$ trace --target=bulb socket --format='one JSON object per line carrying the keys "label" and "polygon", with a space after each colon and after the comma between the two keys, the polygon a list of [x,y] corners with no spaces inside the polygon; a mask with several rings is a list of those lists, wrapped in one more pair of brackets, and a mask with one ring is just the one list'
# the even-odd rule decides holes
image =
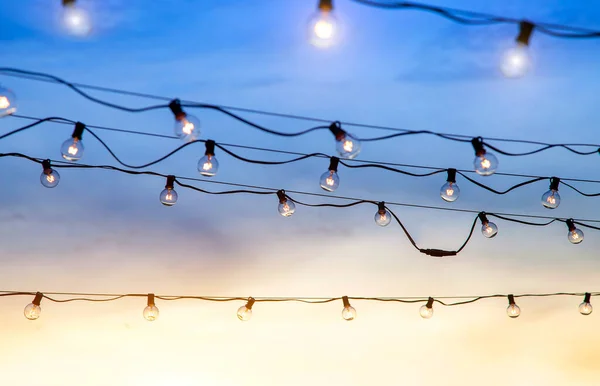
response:
{"label": "bulb socket", "polygon": [[335,172],[339,171],[338,170],[339,161],[340,161],[338,157],[332,156],[330,159],[329,170]]}
{"label": "bulb socket", "polygon": [[320,0],[319,3],[318,7],[320,11],[325,12],[331,12],[333,9],[333,0]]}
{"label": "bulb socket", "polygon": [[471,140],[472,145],[474,149],[476,156],[481,156],[487,153],[483,145],[483,141],[482,137],[476,137]]}
{"label": "bulb socket", "polygon": [[509,306],[510,305],[516,305],[515,301],[514,296],[513,294],[509,294],[508,297]]}
{"label": "bulb socket", "polygon": [[167,189],[174,189],[174,184],[176,179],[174,175],[168,175],[165,187]]}
{"label": "bulb socket", "polygon": [[51,173],[52,173],[51,163],[52,162],[48,159],[42,161],[42,165],[44,174],[48,175]]}
{"label": "bulb socket", "polygon": [[32,303],[33,304],[40,307],[41,301],[43,298],[43,294],[39,292],[37,292]]}
{"label": "bulb socket", "polygon": [[486,225],[490,222],[489,221],[485,212],[480,212],[478,215],[479,218],[482,224],[482,225]]}
{"label": "bulb socket", "polygon": [[155,295],[149,292],[147,300],[147,304],[150,308],[151,307],[155,306]]}
{"label": "bulb socket", "polygon": [[62,0],[62,3],[63,7],[71,6],[71,7],[75,5],[76,0]]}
{"label": "bulb socket", "polygon": [[560,182],[560,178],[556,177],[551,177],[550,180],[550,190],[557,191],[558,191]]}
{"label": "bulb socket", "polygon": [[175,99],[170,102],[168,106],[174,115],[176,120],[182,120],[186,115],[181,106],[181,103],[179,99]]}
{"label": "bulb socket", "polygon": [[378,213],[381,214],[385,214],[386,210],[385,203],[386,202],[382,201],[377,204],[378,206]]}
{"label": "bulb socket", "polygon": [[519,27],[520,27],[519,34],[516,39],[516,42],[523,45],[528,46],[529,44],[530,38],[533,32],[535,25],[527,20],[524,20],[520,22]]}
{"label": "bulb socket", "polygon": [[345,308],[351,307],[348,296],[343,296],[342,299],[344,307]]}
{"label": "bulb socket", "polygon": [[426,305],[427,308],[431,309],[433,306],[434,299],[431,297],[429,297],[427,302]]}
{"label": "bulb socket", "polygon": [[205,145],[206,149],[205,151],[205,155],[210,156],[214,156],[215,154],[215,141],[213,140],[206,140]]}
{"label": "bulb socket", "polygon": [[247,309],[251,310],[255,302],[255,299],[253,297],[249,297],[245,306]]}
{"label": "bulb socket", "polygon": [[454,183],[456,183],[456,176],[457,170],[453,168],[449,168],[448,170],[447,168],[447,182]]}
{"label": "bulb socket", "polygon": [[568,219],[565,221],[568,228],[571,232],[577,229],[576,228],[576,227],[573,219]]}
{"label": "bulb socket", "polygon": [[584,303],[590,303],[591,299],[591,293],[585,293],[584,298]]}
{"label": "bulb socket", "polygon": [[338,121],[334,121],[336,122],[331,123],[329,127],[329,129],[331,132],[335,137],[337,141],[342,141],[345,137],[346,133],[341,127],[341,123]]}
{"label": "bulb socket", "polygon": [[77,138],[75,139],[80,140],[82,139],[83,131],[84,131],[86,127],[85,124],[84,124],[80,122],[76,122],[74,130],[72,134],[72,138]]}
{"label": "bulb socket", "polygon": [[280,203],[283,204],[288,201],[287,200],[287,199],[285,191],[282,189],[281,189],[276,192],[276,193]]}

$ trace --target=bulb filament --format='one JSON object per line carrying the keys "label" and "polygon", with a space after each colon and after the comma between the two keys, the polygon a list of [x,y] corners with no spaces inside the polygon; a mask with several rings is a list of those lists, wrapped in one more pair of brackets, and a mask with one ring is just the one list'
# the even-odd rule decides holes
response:
{"label": "bulb filament", "polygon": [[68,149],[68,153],[71,155],[76,155],[78,152],[78,150],[76,146],[74,145],[76,144],[72,144]]}
{"label": "bulb filament", "polygon": [[555,191],[552,191],[552,193],[549,197],[548,195],[547,201],[548,203],[553,205],[556,204]]}
{"label": "bulb filament", "polygon": [[194,124],[186,120],[183,121],[185,122],[182,129],[182,130],[186,135],[190,135],[193,132],[194,128]]}
{"label": "bulb filament", "polygon": [[483,169],[489,169],[491,167],[491,163],[487,158],[483,158],[480,163]]}
{"label": "bulb filament", "polygon": [[571,230],[571,238],[574,240],[578,240],[580,238],[577,232],[575,231],[577,230],[573,230],[572,232]]}
{"label": "bulb filament", "polygon": [[213,166],[211,162],[205,162],[203,165],[203,170],[206,171],[211,170]]}
{"label": "bulb filament", "polygon": [[55,181],[55,177],[51,174],[47,174],[46,179],[49,183],[53,183]]}
{"label": "bulb filament", "polygon": [[3,96],[0,96],[0,107],[1,109],[5,109],[9,107],[10,106],[10,102],[7,97]]}
{"label": "bulb filament", "polygon": [[353,142],[349,140],[345,140],[343,145],[343,149],[347,152],[352,152],[353,150]]}
{"label": "bulb filament", "polygon": [[330,176],[326,178],[326,183],[328,186],[332,186],[336,183],[335,182],[333,178],[333,171],[330,171]]}
{"label": "bulb filament", "polygon": [[173,196],[170,189],[169,188],[168,192],[165,197],[165,200],[170,201],[171,201],[173,200]]}
{"label": "bulb filament", "polygon": [[330,39],[333,35],[333,25],[329,22],[324,20],[320,20],[315,24],[314,31],[316,35],[319,39]]}

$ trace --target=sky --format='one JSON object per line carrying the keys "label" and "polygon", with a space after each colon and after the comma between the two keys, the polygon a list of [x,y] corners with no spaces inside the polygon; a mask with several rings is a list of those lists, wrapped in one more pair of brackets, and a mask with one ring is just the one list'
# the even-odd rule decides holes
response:
{"label": "sky", "polygon": [[[317,7],[314,0],[152,1],[78,0],[93,18],[94,33],[84,40],[67,36],[59,26],[60,1],[32,0],[3,4],[0,16],[0,65],[49,73],[72,81],[210,103],[402,128],[551,142],[597,143],[600,41],[557,39],[534,33],[530,48],[534,65],[531,73],[518,81],[501,77],[497,65],[503,51],[514,44],[516,26],[466,27],[427,13],[372,9],[347,0],[336,0],[336,12],[344,28],[339,45],[323,51],[307,43],[307,20]],[[381,229],[372,222],[376,207],[363,205],[348,209],[299,207],[290,219],[278,215],[276,196],[210,196],[177,187],[179,202],[169,209],[158,202],[165,180],[98,170],[61,169],[60,186],[48,190],[39,183],[40,166],[24,160],[2,158],[5,205],[0,207],[0,290],[61,292],[150,293],[169,295],[338,297],[343,296],[442,296],[599,291],[598,232],[586,228],[584,243],[571,246],[563,223],[537,228],[497,220],[498,236],[487,240],[477,231],[460,256],[435,260],[416,252],[395,223]],[[114,385],[177,386],[274,385],[518,385],[598,385],[600,332],[595,328],[600,310],[585,318],[577,312],[580,298],[517,299],[523,313],[517,320],[506,317],[507,299],[494,299],[458,307],[435,306],[433,319],[420,319],[417,305],[355,301],[358,317],[350,323],[341,319],[342,302],[321,305],[257,303],[251,322],[240,323],[234,314],[242,302],[157,301],[161,317],[151,324],[142,318],[145,299],[125,299],[117,302],[57,304],[44,300],[40,319],[28,322],[22,315],[30,297],[0,298],[0,384],[34,386]],[[549,188],[544,180],[499,197],[459,179],[461,197],[455,203],[443,203],[438,194],[444,175],[417,179],[383,171],[340,169],[340,195],[374,200],[506,213],[600,219],[596,200],[562,188],[562,205],[553,212],[540,206],[540,196]],[[167,109],[135,114],[99,106],[60,86],[0,75],[0,83],[17,93],[20,114],[42,117],[58,116],[91,124],[172,135],[173,117]],[[359,159],[470,169],[474,158],[471,146],[425,135],[364,144]],[[467,0],[430,0],[431,4],[599,29],[600,7],[587,1],[546,0],[487,2]],[[282,166],[262,166],[243,163],[216,150],[221,169],[213,180],[319,193],[318,178],[328,168],[328,160],[313,159]],[[227,143],[334,155],[334,141],[326,130],[291,139],[261,133],[212,111],[194,110],[202,125],[201,138]],[[457,249],[468,233],[474,214],[393,207],[420,246]],[[600,179],[594,155],[582,157],[557,149],[526,157],[499,156],[499,172],[593,179]],[[72,134],[69,125],[45,124],[1,141],[0,152],[21,152],[35,157],[60,159],[60,144]],[[103,131],[98,133],[126,163],[141,164],[160,157],[182,144],[178,141]],[[197,143],[149,169],[163,173],[198,177],[196,165],[205,148]],[[84,135],[85,164],[117,164],[93,137]],[[258,123],[287,133],[308,128],[307,122],[246,114]],[[150,100],[95,92],[96,96],[133,107],[156,103]],[[491,176],[477,179],[500,190],[521,181],[511,177]],[[240,156],[279,161],[287,156],[240,149]],[[23,126],[26,121],[8,117],[0,119],[1,133]],[[352,127],[347,130],[361,137],[384,135],[385,131]],[[598,184],[579,184],[582,191],[598,192]],[[200,188],[219,190],[227,187],[198,182]],[[325,198],[296,197],[314,204]],[[506,149],[518,151],[528,148],[505,144]]]}

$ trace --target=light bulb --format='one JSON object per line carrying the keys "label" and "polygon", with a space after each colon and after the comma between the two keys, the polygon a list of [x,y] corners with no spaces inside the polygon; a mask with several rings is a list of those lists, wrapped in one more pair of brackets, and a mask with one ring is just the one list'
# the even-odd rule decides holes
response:
{"label": "light bulb", "polygon": [[239,308],[237,312],[237,316],[240,321],[248,321],[251,319],[252,315],[252,307],[255,302],[254,298],[250,297],[245,305]]}
{"label": "light bulb", "polygon": [[343,296],[342,298],[344,306],[343,310],[342,311],[342,315],[343,319],[347,321],[351,321],[355,319],[357,315],[356,310],[350,305],[349,300],[347,296]]}
{"label": "light bulb", "polygon": [[25,307],[24,312],[24,316],[29,320],[35,320],[39,318],[41,313],[41,308],[40,306],[43,295],[39,292],[37,292],[35,296],[33,301]]}
{"label": "light bulb", "polygon": [[475,171],[480,175],[484,176],[488,176],[494,174],[498,166],[498,159],[492,154],[487,152],[482,154],[475,157],[474,162]]}
{"label": "light bulb", "polygon": [[448,182],[447,182],[441,187],[440,192],[441,198],[445,201],[449,202],[453,202],[457,200],[459,197],[460,193],[460,189],[456,183]]}
{"label": "light bulb", "polygon": [[195,140],[199,137],[200,133],[200,123],[199,119],[192,115],[186,114],[175,121],[174,131],[176,135],[181,139],[189,142]]}
{"label": "light bulb", "polygon": [[13,114],[17,111],[17,100],[15,94],[10,90],[0,86],[0,117],[2,117]]}
{"label": "light bulb", "polygon": [[159,309],[154,305],[150,306],[148,306],[144,308],[143,314],[144,318],[148,321],[154,321],[158,318],[159,314]]}
{"label": "light bulb", "polygon": [[590,301],[591,299],[591,295],[590,293],[586,293],[584,297],[584,301],[579,305],[579,312],[583,315],[589,315],[593,312],[593,308]]}
{"label": "light bulb", "polygon": [[421,317],[425,319],[430,319],[433,315],[433,298],[429,297],[427,304],[421,306],[419,312]]}
{"label": "light bulb", "polygon": [[326,48],[330,47],[336,43],[339,28],[337,19],[331,11],[324,11],[318,10],[309,20],[309,40],[312,45],[319,48]]}
{"label": "light bulb", "polygon": [[485,212],[480,212],[478,215],[482,225],[481,229],[481,233],[487,238],[492,238],[496,236],[498,231],[497,225],[489,221]]}
{"label": "light bulb", "polygon": [[342,139],[336,140],[336,149],[341,157],[349,159],[353,159],[360,153],[361,145],[360,141],[356,138],[350,134],[346,133],[345,134]]}
{"label": "light bulb", "polygon": [[517,306],[515,302],[514,295],[510,294],[508,297],[509,306],[507,308],[507,315],[511,318],[516,318],[520,316],[521,311],[519,307],[520,306]]}
{"label": "light bulb", "polygon": [[568,240],[573,244],[578,244],[582,242],[584,238],[584,234],[581,230],[576,228],[575,224],[573,219],[567,219],[566,222],[568,229]]}
{"label": "light bulb", "polygon": [[524,76],[529,70],[531,66],[531,58],[529,52],[528,46],[518,43],[515,47],[508,49],[504,54],[501,62],[500,69],[503,75],[508,78],[519,78]]}
{"label": "light bulb", "polygon": [[40,176],[40,180],[42,185],[47,188],[53,188],[57,186],[60,180],[60,177],[59,173],[51,168],[50,160],[45,160],[42,162],[43,170]]}
{"label": "light bulb", "polygon": [[63,143],[61,147],[61,152],[63,158],[69,161],[77,161],[81,159],[83,155],[84,149],[83,143],[77,138],[70,138]]}
{"label": "light bulb", "polygon": [[552,177],[550,180],[550,190],[543,194],[541,201],[543,206],[549,209],[554,209],[558,207],[561,199],[558,190],[560,179],[556,177]]}
{"label": "light bulb", "polygon": [[161,192],[160,197],[160,201],[163,205],[168,206],[173,206],[177,202],[178,196],[177,192],[174,189],[175,176],[169,175],[167,178],[167,182],[165,186],[165,189]]}
{"label": "light bulb", "polygon": [[218,171],[219,163],[214,155],[205,155],[199,160],[198,165],[198,170],[201,175],[211,177],[216,175]]}
{"label": "light bulb", "polygon": [[87,12],[76,5],[74,0],[63,0],[63,10],[62,17],[63,25],[70,34],[81,37],[86,36],[92,31],[92,23]]}
{"label": "light bulb", "polygon": [[391,221],[392,217],[391,213],[387,210],[385,206],[385,202],[379,202],[378,205],[378,210],[375,215],[374,218],[376,224],[383,227],[388,225]]}
{"label": "light bulb", "polygon": [[290,217],[295,211],[295,206],[294,202],[287,198],[287,197],[284,190],[280,190],[276,192],[279,200],[278,211],[282,216],[286,217]]}
{"label": "light bulb", "polygon": [[321,188],[327,191],[332,192],[336,190],[339,186],[339,177],[337,173],[333,170],[329,170],[322,174],[320,178],[320,184]]}

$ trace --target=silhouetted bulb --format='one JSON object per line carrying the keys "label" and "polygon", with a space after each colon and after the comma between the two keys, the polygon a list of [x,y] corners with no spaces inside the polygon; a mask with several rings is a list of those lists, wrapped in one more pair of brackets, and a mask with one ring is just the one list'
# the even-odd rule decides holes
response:
{"label": "silhouetted bulb", "polygon": [[334,45],[337,40],[338,30],[338,21],[331,10],[319,10],[314,14],[313,14],[309,20],[309,40],[312,45],[321,48],[326,48]]}
{"label": "silhouetted bulb", "polygon": [[210,154],[204,156],[199,160],[198,165],[198,171],[204,176],[212,177],[216,175],[218,171],[219,164],[215,156]]}
{"label": "silhouetted bulb", "polygon": [[484,152],[486,153],[479,155],[475,157],[474,162],[475,171],[479,174],[483,176],[488,176],[493,174],[496,170],[498,166],[498,161],[496,157],[492,154],[488,152]]}
{"label": "silhouetted bulb", "polygon": [[17,109],[17,100],[15,94],[10,90],[0,86],[0,117],[2,117],[15,113]]}
{"label": "silhouetted bulb", "polygon": [[515,304],[510,304],[507,308],[507,315],[512,318],[516,318],[519,316],[520,316],[521,311],[519,306]]}
{"label": "silhouetted bulb", "polygon": [[496,224],[495,224],[491,222],[486,222],[482,224],[481,233],[487,238],[492,238],[496,236],[498,232],[498,228],[497,228]]}
{"label": "silhouetted bulb", "polygon": [[177,192],[172,188],[166,188],[161,192],[160,196],[160,200],[163,205],[167,206],[171,206],[175,204],[177,202],[178,196]]}
{"label": "silhouetted bulb", "polygon": [[25,317],[30,320],[35,320],[39,318],[40,316],[41,311],[41,307],[38,305],[31,303],[25,307],[24,312]]}
{"label": "silhouetted bulb", "polygon": [[242,321],[248,321],[251,319],[252,313],[252,309],[247,308],[246,306],[243,306],[238,309],[237,314],[238,319]]}
{"label": "silhouetted bulb", "polygon": [[327,171],[321,175],[320,180],[320,184],[321,188],[327,191],[333,192],[334,191],[339,187],[339,182],[340,182],[338,174],[335,171],[331,170]]}
{"label": "silhouetted bulb", "polygon": [[351,321],[355,319],[357,314],[355,309],[351,306],[345,306],[342,311],[342,315],[343,319],[347,321]]}
{"label": "silhouetted bulb", "polygon": [[548,190],[547,192],[543,194],[541,201],[543,206],[550,209],[554,209],[558,207],[561,199],[559,194],[558,191],[554,190]]}
{"label": "silhouetted bulb", "polygon": [[57,186],[60,180],[60,176],[58,172],[56,170],[52,169],[46,169],[41,173],[40,178],[41,183],[44,187],[49,188],[53,188]]}
{"label": "silhouetted bulb", "polygon": [[515,47],[508,49],[503,56],[500,68],[504,76],[508,78],[519,78],[524,76],[529,70],[531,66],[531,58],[529,52],[528,46],[520,43],[518,43]]}
{"label": "silhouetted bulb", "polygon": [[64,142],[61,147],[61,152],[63,158],[69,161],[77,161],[81,159],[84,151],[84,147],[82,141],[77,138],[70,138]]}
{"label": "silhouetted bulb", "polygon": [[158,318],[159,314],[159,309],[154,305],[149,305],[143,310],[143,314],[144,318],[148,321],[154,321]]}
{"label": "silhouetted bulb", "polygon": [[431,318],[433,315],[433,308],[426,305],[422,305],[424,306],[421,306],[419,311],[422,318],[427,319]]}
{"label": "silhouetted bulb", "polygon": [[592,304],[588,302],[584,302],[579,305],[579,312],[583,315],[589,315],[592,313],[593,309]]}
{"label": "silhouetted bulb", "polygon": [[285,217],[288,217],[292,215],[295,211],[295,204],[291,200],[287,200],[284,202],[279,204],[278,206],[278,210],[281,215]]}
{"label": "silhouetted bulb", "polygon": [[441,187],[440,192],[441,198],[445,201],[449,202],[453,202],[457,200],[459,197],[460,193],[460,189],[456,183],[448,182],[447,182]]}
{"label": "silhouetted bulb", "polygon": [[63,24],[68,32],[73,35],[82,37],[88,35],[92,29],[92,23],[88,14],[86,11],[77,6],[75,1],[69,1],[65,2],[64,1],[62,18]]}

